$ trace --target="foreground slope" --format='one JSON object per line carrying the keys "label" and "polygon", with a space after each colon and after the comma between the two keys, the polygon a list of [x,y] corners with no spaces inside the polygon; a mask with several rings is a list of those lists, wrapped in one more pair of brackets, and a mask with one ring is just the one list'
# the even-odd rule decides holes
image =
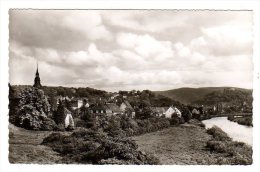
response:
{"label": "foreground slope", "polygon": [[22,128],[17,127],[12,124],[9,124],[9,159],[10,163],[23,163],[44,164],[49,164],[60,163],[62,158],[57,152],[53,151],[50,147],[42,145],[41,144],[42,140],[52,132],[48,131],[36,131],[26,130]]}

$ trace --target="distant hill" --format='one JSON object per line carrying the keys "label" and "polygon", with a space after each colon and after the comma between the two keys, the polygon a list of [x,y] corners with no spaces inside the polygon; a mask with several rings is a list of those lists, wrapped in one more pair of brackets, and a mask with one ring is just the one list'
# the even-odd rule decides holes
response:
{"label": "distant hill", "polygon": [[247,91],[252,92],[252,90],[240,88],[232,87],[203,87],[199,88],[182,88],[169,90],[163,91],[155,91],[154,93],[162,95],[170,98],[180,102],[184,104],[190,104],[190,103],[202,100],[207,95],[214,92],[222,92],[226,89]]}
{"label": "distant hill", "polygon": [[244,105],[248,105],[250,107],[252,104],[253,98],[252,94],[252,90],[234,88],[230,88],[228,89],[220,90],[212,92],[208,94],[201,99],[193,102],[192,103],[196,104],[213,105],[221,102],[222,103],[226,103],[227,105],[240,107],[240,106]]}

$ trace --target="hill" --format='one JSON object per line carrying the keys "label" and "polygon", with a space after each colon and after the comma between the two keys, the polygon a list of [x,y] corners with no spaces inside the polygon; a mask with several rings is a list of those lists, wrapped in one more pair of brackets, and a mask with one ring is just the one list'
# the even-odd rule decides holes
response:
{"label": "hill", "polygon": [[230,89],[244,91],[242,90],[252,92],[252,90],[245,89],[232,87],[202,87],[200,88],[182,88],[169,90],[163,91],[155,91],[154,93],[162,95],[170,98],[180,102],[184,104],[188,104],[204,99],[205,96],[216,91],[221,92],[222,92],[226,89]]}
{"label": "hill", "polygon": [[227,103],[227,105],[232,106],[243,106],[247,105],[250,107],[251,107],[253,99],[252,94],[252,90],[234,88],[230,88],[228,89],[220,90],[212,92],[203,97],[202,99],[194,101],[193,103],[197,104],[212,105],[219,103]]}

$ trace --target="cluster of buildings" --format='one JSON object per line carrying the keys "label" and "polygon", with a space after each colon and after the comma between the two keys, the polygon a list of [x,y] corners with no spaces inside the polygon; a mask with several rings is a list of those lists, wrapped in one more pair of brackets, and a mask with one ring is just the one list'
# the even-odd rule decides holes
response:
{"label": "cluster of buildings", "polygon": [[[57,110],[59,110],[60,111],[59,116],[56,117],[56,123],[64,124],[65,128],[72,126],[74,127],[74,122],[73,117],[77,116],[75,114],[79,115],[81,107],[88,109],[88,112],[95,116],[102,115],[112,116],[115,115],[126,115],[131,118],[135,118],[136,113],[135,110],[127,100],[127,97],[122,97],[124,98],[120,101],[116,98],[120,95],[117,93],[115,93],[110,96],[109,101],[101,103],[93,103],[89,102],[88,98],[86,97],[79,97],[75,98],[75,97],[70,98],[67,96],[64,97],[60,96],[57,97]],[[153,116],[170,118],[174,115],[180,118],[181,118],[182,114],[180,110],[176,107],[172,106],[168,107],[149,107]],[[33,86],[36,88],[40,88],[42,87],[39,73],[38,69],[38,65],[37,64],[37,68]],[[70,108],[67,107],[65,102],[69,103],[70,104]],[[135,94],[135,92],[132,93]]]}

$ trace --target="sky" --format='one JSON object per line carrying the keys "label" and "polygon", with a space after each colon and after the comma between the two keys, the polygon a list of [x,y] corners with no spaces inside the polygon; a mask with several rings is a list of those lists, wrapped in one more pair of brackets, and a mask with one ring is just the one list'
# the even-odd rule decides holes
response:
{"label": "sky", "polygon": [[76,87],[89,87],[108,91],[129,90],[141,90],[145,89],[154,90],[166,90],[184,87],[214,87],[227,86],[247,88],[252,88],[253,76],[253,63],[252,58],[253,50],[252,11],[227,11],[151,10],[9,10],[9,73],[10,83],[16,85],[33,85],[37,62],[38,60],[39,69],[42,85]]}

